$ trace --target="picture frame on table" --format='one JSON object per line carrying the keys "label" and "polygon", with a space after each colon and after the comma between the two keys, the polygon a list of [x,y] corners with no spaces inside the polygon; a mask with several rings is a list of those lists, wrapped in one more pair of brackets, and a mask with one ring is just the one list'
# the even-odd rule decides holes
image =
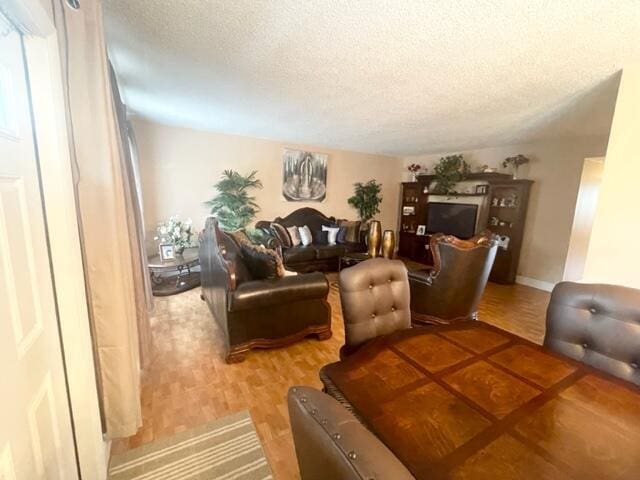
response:
{"label": "picture frame on table", "polygon": [[175,259],[175,246],[172,244],[160,244],[159,247],[159,252],[161,260],[162,261],[172,260]]}
{"label": "picture frame on table", "polygon": [[426,235],[426,226],[424,225],[418,225],[416,232],[417,237],[418,236],[422,236]]}

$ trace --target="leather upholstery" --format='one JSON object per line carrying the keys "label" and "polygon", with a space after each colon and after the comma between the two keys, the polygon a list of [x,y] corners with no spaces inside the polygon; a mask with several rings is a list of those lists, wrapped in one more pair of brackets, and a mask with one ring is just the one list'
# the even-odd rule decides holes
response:
{"label": "leather upholstery", "polygon": [[495,258],[497,246],[494,235],[487,233],[465,240],[461,240],[455,237],[442,234],[433,235],[430,240],[430,246],[434,259],[434,267],[408,273],[411,290],[411,308],[413,321],[421,323],[448,323],[456,321],[477,319],[477,308],[487,283]]}
{"label": "leather upholstery", "polygon": [[288,394],[288,406],[296,453],[302,480],[361,480],[365,479],[394,480],[406,480],[415,478],[397,458],[375,435],[370,432],[350,413],[333,398],[317,390],[307,387],[292,387]]}
{"label": "leather upholstery", "polygon": [[316,248],[316,258],[321,259],[338,258],[344,255],[346,250],[344,246],[335,244],[337,245],[321,245]]}
{"label": "leather upholstery", "polygon": [[343,356],[350,353],[367,340],[402,329],[409,328],[411,324],[409,289],[406,267],[402,261],[379,258],[364,261],[352,267],[344,269],[339,274],[340,295],[345,325],[345,346],[341,352]]}
{"label": "leather upholstery", "polygon": [[640,385],[640,290],[611,285],[563,282],[556,285],[552,293],[547,312],[544,345],[549,348],[569,357],[592,366],[627,381]]}
{"label": "leather upholstery", "polygon": [[[336,217],[328,217],[313,208],[305,207],[296,210],[284,218],[278,217],[271,222],[267,221],[260,221],[256,223],[256,228],[260,229],[267,234],[274,236],[274,240],[282,250],[284,262],[287,269],[303,272],[318,271],[334,271],[338,269],[339,259],[347,252],[366,252],[366,246],[363,241],[356,243],[329,245],[325,243],[319,243],[319,239],[324,238],[326,243],[327,232],[322,232],[322,226],[336,225]],[[274,222],[286,227],[307,225],[311,230],[314,241],[311,245],[304,247],[298,246],[288,248],[276,239],[271,230],[271,225]]]}
{"label": "leather upholstery", "polygon": [[283,248],[283,257],[286,265],[289,265],[293,263],[302,263],[316,260],[316,249],[311,245],[309,246],[299,246],[288,248]]}
{"label": "leather upholstery", "polygon": [[200,236],[200,252],[202,297],[206,302],[224,334],[228,362],[243,360],[242,354],[251,348],[281,346],[303,338],[313,333],[323,339],[331,337],[331,314],[330,307],[326,300],[329,289],[328,283],[322,273],[304,274],[274,279],[258,280],[253,279],[243,260],[242,252],[233,238],[219,230],[215,218],[208,218],[204,229]]}
{"label": "leather upholstery", "polygon": [[276,279],[258,280],[245,282],[229,295],[229,311],[236,311],[245,309],[269,307],[274,305],[309,299],[324,298],[328,295],[329,285],[324,275],[318,272],[308,274],[284,277]]}

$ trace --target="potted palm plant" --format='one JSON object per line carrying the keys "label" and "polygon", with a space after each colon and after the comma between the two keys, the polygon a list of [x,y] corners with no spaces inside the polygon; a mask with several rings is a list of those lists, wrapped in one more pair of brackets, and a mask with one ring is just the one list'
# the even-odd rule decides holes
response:
{"label": "potted palm plant", "polygon": [[218,192],[216,196],[204,203],[209,206],[211,214],[216,217],[222,230],[227,231],[234,231],[246,228],[260,210],[259,207],[255,201],[255,197],[250,195],[250,190],[255,189],[261,189],[263,186],[261,181],[257,178],[257,171],[253,171],[248,175],[244,176],[233,170],[225,170],[222,175],[220,180],[214,186]]}
{"label": "potted palm plant", "polygon": [[358,215],[364,226],[363,229],[370,230],[367,237],[368,243],[368,249],[371,256],[377,256],[382,235],[380,222],[373,219],[376,214],[380,213],[379,206],[382,201],[381,189],[382,185],[373,180],[364,183],[359,182],[354,184],[354,195],[348,199],[348,203],[358,211]]}

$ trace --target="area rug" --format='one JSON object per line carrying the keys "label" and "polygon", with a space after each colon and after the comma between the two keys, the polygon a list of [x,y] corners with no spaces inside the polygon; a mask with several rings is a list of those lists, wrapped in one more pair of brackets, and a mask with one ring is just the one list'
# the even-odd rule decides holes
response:
{"label": "area rug", "polygon": [[224,480],[267,480],[273,477],[249,413],[242,411],[196,428],[148,444],[113,457],[110,464],[109,480],[207,480],[211,479]]}

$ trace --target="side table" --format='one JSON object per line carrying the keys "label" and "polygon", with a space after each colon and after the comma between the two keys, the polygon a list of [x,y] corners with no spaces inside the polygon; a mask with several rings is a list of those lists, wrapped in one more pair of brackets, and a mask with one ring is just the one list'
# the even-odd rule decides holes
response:
{"label": "side table", "polygon": [[180,293],[196,287],[200,285],[200,270],[193,271],[200,265],[198,248],[189,248],[184,250],[183,255],[177,255],[174,259],[162,261],[158,254],[148,258],[148,267],[152,283],[152,292],[154,296],[165,296]]}

